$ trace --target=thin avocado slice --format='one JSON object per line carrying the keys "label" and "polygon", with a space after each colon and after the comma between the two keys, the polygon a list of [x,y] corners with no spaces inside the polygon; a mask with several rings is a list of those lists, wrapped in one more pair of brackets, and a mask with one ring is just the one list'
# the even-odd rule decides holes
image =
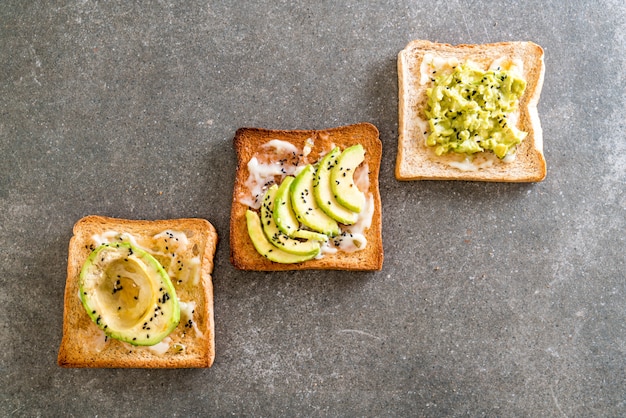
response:
{"label": "thin avocado slice", "polygon": [[298,175],[291,185],[291,197],[293,209],[299,221],[306,226],[311,229],[331,237],[339,234],[340,230],[337,222],[320,209],[314,196],[313,188],[315,173],[315,169],[313,165],[307,165]]}
{"label": "thin avocado slice", "polygon": [[80,296],[83,305],[89,316],[104,333],[112,338],[139,346],[149,346],[157,344],[173,331],[180,321],[180,309],[175,290],[167,273],[156,259],[148,253],[128,243],[121,242],[113,244],[104,244],[93,250],[82,267],[79,280]]}
{"label": "thin avocado slice", "polygon": [[314,196],[320,208],[328,215],[340,223],[348,225],[354,224],[358,218],[359,214],[341,205],[335,197],[331,189],[330,180],[330,174],[333,167],[337,165],[341,151],[339,147],[336,147],[321,160],[317,169],[314,184]]}
{"label": "thin avocado slice", "polygon": [[274,205],[276,198],[276,193],[278,190],[278,185],[274,184],[266,192],[261,207],[261,213],[262,227],[266,237],[273,245],[289,253],[297,255],[308,256],[312,255],[314,256],[318,254],[320,250],[320,246],[319,242],[310,240],[304,241],[300,241],[289,237],[281,232],[278,228],[273,215]]}
{"label": "thin avocado slice", "polygon": [[283,179],[276,193],[273,215],[278,229],[284,234],[290,237],[293,237],[295,232],[299,229],[300,225],[292,208],[290,196],[290,187],[295,178],[292,176],[288,176]]}
{"label": "thin avocado slice", "polygon": [[264,233],[259,216],[256,212],[247,209],[246,218],[248,233],[255,248],[261,255],[274,262],[285,264],[290,264],[303,262],[313,258],[318,254],[305,256],[288,253],[273,245],[267,238]]}
{"label": "thin avocado slice", "polygon": [[329,238],[328,236],[320,233],[304,229],[298,229],[294,234],[294,238],[298,238],[318,241],[323,242],[327,241]]}
{"label": "thin avocado slice", "polygon": [[356,168],[364,161],[365,153],[361,143],[345,149],[338,158],[337,162],[331,170],[330,177],[330,184],[332,192],[339,203],[345,207],[353,211],[358,213],[363,209],[365,202],[365,198],[364,193],[360,191],[354,183],[354,173]]}

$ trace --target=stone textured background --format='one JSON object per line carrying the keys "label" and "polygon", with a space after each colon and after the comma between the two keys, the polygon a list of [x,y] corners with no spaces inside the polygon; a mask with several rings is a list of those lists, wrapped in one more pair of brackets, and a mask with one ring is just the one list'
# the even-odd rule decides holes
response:
{"label": "stone textured background", "polygon": [[[259,1],[5,1],[0,2],[0,367],[0,416],[221,416],[232,415],[275,416],[626,416],[626,99],[626,7],[622,1],[380,1]],[[63,370],[55,364],[62,328],[62,303],[68,244],[74,222],[88,214],[150,219],[194,216],[211,220],[221,236],[214,273],[217,358],[209,370]],[[384,147],[381,181],[385,265],[377,273],[307,272],[269,274],[237,271],[229,264],[229,212],[235,165],[232,138],[237,127],[250,126],[285,129],[319,129],[364,121],[377,125]],[[544,131],[548,178],[539,184],[499,184],[452,182],[396,182],[394,174],[397,134],[397,53],[413,38],[461,44],[530,39],[544,47],[547,70],[539,109]]]}

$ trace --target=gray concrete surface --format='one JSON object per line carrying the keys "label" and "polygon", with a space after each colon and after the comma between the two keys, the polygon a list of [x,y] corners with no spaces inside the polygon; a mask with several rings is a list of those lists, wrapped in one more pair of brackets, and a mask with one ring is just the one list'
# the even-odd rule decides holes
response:
{"label": "gray concrete surface", "polygon": [[[0,3],[0,416],[9,416],[513,416],[626,416],[626,220],[625,37],[626,7],[622,1],[473,1],[293,2],[37,1],[5,0]],[[68,243],[74,221],[88,214],[150,219],[191,216],[208,218],[221,234],[214,275],[217,358],[210,370],[64,370],[55,365],[62,324],[62,302]],[[228,223],[235,158],[231,140],[237,127],[248,126],[289,129],[331,127],[363,120],[378,126],[385,149],[380,181],[383,204],[385,264],[377,273],[307,272],[267,274],[236,271],[229,263]],[[547,71],[539,107],[549,171],[546,181],[536,184],[495,184],[452,182],[397,182],[393,176],[397,138],[397,94],[396,55],[412,38],[457,43],[533,40],[545,48]]]}

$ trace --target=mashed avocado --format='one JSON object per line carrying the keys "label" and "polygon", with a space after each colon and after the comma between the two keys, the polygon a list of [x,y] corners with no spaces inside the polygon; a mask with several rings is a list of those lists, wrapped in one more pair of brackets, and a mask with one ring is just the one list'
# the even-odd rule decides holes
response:
{"label": "mashed avocado", "polygon": [[487,150],[491,151],[500,158],[514,152],[515,148],[525,137],[526,133],[507,123],[507,115],[513,112],[517,109],[519,99],[525,90],[526,84],[524,80],[513,75],[510,71],[496,70],[484,71],[465,65],[452,66],[452,72],[447,71],[442,74],[433,73],[433,87],[427,90],[428,101],[425,113],[429,123],[430,131],[426,140],[427,145],[435,148],[435,154],[440,155],[450,152],[463,153],[469,155]]}

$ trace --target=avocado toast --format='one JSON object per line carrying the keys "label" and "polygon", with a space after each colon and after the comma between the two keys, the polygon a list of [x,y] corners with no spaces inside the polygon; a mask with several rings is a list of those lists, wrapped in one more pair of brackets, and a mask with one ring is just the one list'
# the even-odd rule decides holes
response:
{"label": "avocado toast", "polygon": [[119,219],[99,216],[88,216],[76,222],[69,247],[68,266],[64,304],[63,336],[58,356],[59,365],[65,367],[160,368],[210,367],[215,355],[212,281],[213,259],[218,239],[216,231],[208,221],[201,219],[182,219],[151,221]]}
{"label": "avocado toast", "polygon": [[237,169],[232,201],[230,228],[230,256],[232,264],[239,269],[265,271],[311,269],[361,270],[381,270],[383,260],[381,206],[378,184],[382,147],[377,128],[367,122],[324,130],[296,130],[290,131],[253,128],[241,128],[236,133],[234,143],[237,159]]}
{"label": "avocado toast", "polygon": [[398,180],[461,180],[507,182],[534,182],[543,180],[546,175],[546,164],[543,152],[543,135],[537,109],[545,72],[542,47],[532,42],[507,42],[477,45],[454,45],[417,40],[409,43],[398,55],[399,109],[398,149],[395,175]]}

